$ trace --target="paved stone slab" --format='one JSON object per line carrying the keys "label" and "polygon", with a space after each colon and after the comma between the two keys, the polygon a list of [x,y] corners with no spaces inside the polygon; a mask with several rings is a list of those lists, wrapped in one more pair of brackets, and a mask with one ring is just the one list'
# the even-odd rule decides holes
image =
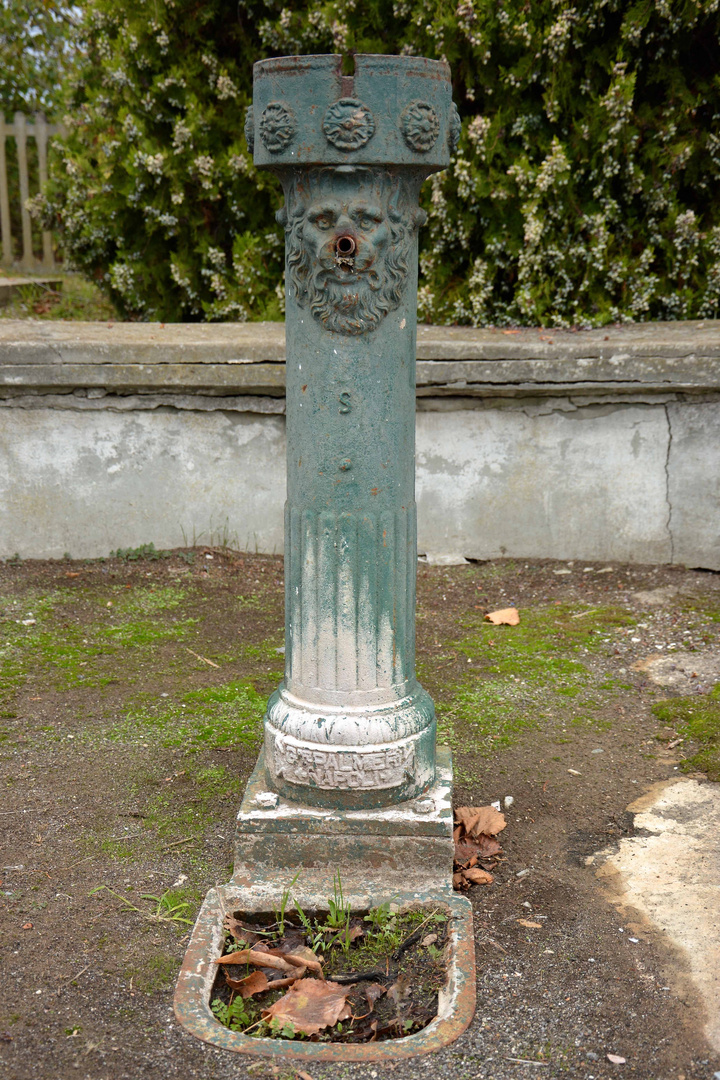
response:
{"label": "paved stone slab", "polygon": [[615,902],[624,908],[634,908],[662,930],[685,955],[693,981],[702,995],[707,1010],[706,1035],[712,1046],[720,1052],[720,785],[684,778],[676,783],[662,783],[627,808],[635,814],[635,827],[646,834],[620,840],[617,851],[609,855],[597,873],[604,878],[617,872],[621,875]]}

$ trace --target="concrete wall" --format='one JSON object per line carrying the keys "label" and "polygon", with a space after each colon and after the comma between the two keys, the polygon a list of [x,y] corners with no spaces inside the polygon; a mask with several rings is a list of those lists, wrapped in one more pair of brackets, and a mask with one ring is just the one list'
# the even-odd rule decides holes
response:
{"label": "concrete wall", "polygon": [[[674,562],[720,570],[720,329],[712,322],[619,327],[601,332],[514,332],[421,328],[418,351],[417,479],[420,551],[483,559],[500,555],[608,561]],[[284,481],[284,357],[282,326],[175,326],[36,323],[0,322],[0,557],[96,556],[153,541],[156,547],[225,542],[245,550],[282,552]]]}

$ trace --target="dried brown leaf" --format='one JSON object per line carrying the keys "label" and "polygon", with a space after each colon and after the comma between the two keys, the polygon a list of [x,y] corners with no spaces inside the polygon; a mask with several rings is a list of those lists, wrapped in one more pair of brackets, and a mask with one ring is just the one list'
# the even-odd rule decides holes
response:
{"label": "dried brown leaf", "polygon": [[289,963],[297,967],[304,967],[323,978],[322,963],[308,946],[302,945],[295,948],[293,952],[283,954],[283,958]]}
{"label": "dried brown leaf", "polygon": [[226,971],[225,976],[227,984],[231,989],[239,993],[243,999],[250,997],[256,994],[264,992],[271,985],[263,972],[255,970],[243,979],[236,980],[231,978]]}
{"label": "dried brown leaf", "polygon": [[519,624],[520,620],[518,609],[514,607],[510,607],[492,612],[485,615],[485,619],[495,625],[505,625],[514,626]]}
{"label": "dried brown leaf", "polygon": [[297,966],[290,963],[281,956],[275,956],[269,951],[258,949],[244,949],[222,956],[214,961],[218,964],[252,964],[258,967],[269,968],[288,973],[297,972]]}
{"label": "dried brown leaf", "polygon": [[468,867],[477,864],[478,852],[477,847],[474,842],[466,838],[455,843],[454,858],[455,864],[461,867]]}
{"label": "dried brown leaf", "polygon": [[411,989],[409,983],[409,976],[401,974],[397,978],[396,982],[391,985],[387,991],[388,997],[395,1002],[396,1006],[409,996]]}
{"label": "dried brown leaf", "polygon": [[468,883],[466,882],[462,872],[457,872],[453,874],[452,882],[454,890],[459,891],[467,887]]}
{"label": "dried brown leaf", "polygon": [[477,847],[479,858],[490,858],[503,853],[502,847],[496,837],[482,833],[473,840]]}
{"label": "dried brown leaf", "polygon": [[428,934],[423,938],[421,942],[421,946],[427,947],[435,942],[438,938],[438,934]]}
{"label": "dried brown leaf", "polygon": [[242,942],[251,947],[261,940],[260,936],[252,930],[246,927],[232,914],[227,914],[224,920],[224,927],[232,936],[237,942]]}
{"label": "dried brown leaf", "polygon": [[310,978],[306,978],[295,982],[288,992],[263,1013],[264,1019],[276,1019],[282,1023],[291,1023],[296,1031],[309,1035],[315,1034],[324,1028],[334,1026],[343,1015],[349,1016],[346,999],[352,988],[341,986],[333,982]]}
{"label": "dried brown leaf", "polygon": [[494,879],[492,874],[478,867],[473,867],[461,872],[466,881],[472,884],[492,884]]}
{"label": "dried brown leaf", "polygon": [[364,993],[370,1009],[372,1011],[377,1000],[385,994],[387,989],[384,985],[377,983],[369,983],[364,985]]}
{"label": "dried brown leaf", "polygon": [[224,929],[231,934],[235,941],[241,941],[248,944],[254,943],[248,940],[249,934],[247,930],[242,925],[233,915],[229,914],[225,916],[223,923]]}
{"label": "dried brown leaf", "polygon": [[455,810],[455,821],[463,826],[466,835],[471,838],[476,839],[483,833],[493,838],[506,827],[507,823],[503,814],[490,805],[482,807],[460,807]]}
{"label": "dried brown leaf", "polygon": [[297,968],[294,975],[287,977],[270,980],[268,988],[272,990],[276,990],[285,989],[291,986],[296,982],[303,978],[306,972],[306,968]]}
{"label": "dried brown leaf", "polygon": [[543,928],[541,923],[536,922],[523,919],[516,919],[517,923],[522,926],[528,928]]}

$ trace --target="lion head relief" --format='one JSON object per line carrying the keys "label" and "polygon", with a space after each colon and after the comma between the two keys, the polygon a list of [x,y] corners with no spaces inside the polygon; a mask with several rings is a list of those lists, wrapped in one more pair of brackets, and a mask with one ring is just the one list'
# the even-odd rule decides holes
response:
{"label": "lion head relief", "polygon": [[386,315],[400,304],[409,266],[415,230],[424,218],[424,212],[415,208],[402,179],[378,168],[339,167],[294,172],[285,184],[286,206],[277,214],[286,231],[287,281],[299,305],[305,307],[330,331],[350,335],[360,335],[375,329]]}

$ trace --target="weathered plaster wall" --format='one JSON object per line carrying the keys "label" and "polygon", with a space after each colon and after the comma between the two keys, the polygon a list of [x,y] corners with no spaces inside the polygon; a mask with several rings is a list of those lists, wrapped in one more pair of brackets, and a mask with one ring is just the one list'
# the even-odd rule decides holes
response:
{"label": "weathered plaster wall", "polygon": [[598,405],[570,408],[568,402],[548,400],[541,409],[529,402],[456,412],[422,412],[418,414],[417,475],[420,547],[436,552],[458,552],[471,557],[513,556],[668,562],[672,555],[666,492],[667,421],[664,408],[647,405]]}
{"label": "weathered plaster wall", "polygon": [[[417,479],[420,551],[483,558],[499,556],[679,563],[720,569],[720,329],[713,323],[614,328],[602,333],[472,331],[421,327],[418,348]],[[226,542],[246,550],[282,551],[284,488],[284,355],[281,325],[163,327],[131,325],[24,323],[0,322],[0,557],[94,556],[152,541],[157,547]]]}
{"label": "weathered plaster wall", "polygon": [[165,407],[152,412],[74,411],[67,409],[4,409],[0,414],[0,510],[2,526],[0,556],[61,557],[68,551],[75,557],[107,555],[111,550],[153,542],[157,548],[226,541],[243,550],[281,552],[283,545],[284,458],[284,418],[226,411],[196,412]]}

